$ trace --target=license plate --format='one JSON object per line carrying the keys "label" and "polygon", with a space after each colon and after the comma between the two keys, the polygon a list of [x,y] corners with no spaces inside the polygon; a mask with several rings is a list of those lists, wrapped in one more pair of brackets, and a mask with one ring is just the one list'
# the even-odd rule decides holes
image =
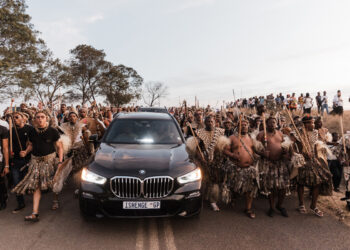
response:
{"label": "license plate", "polygon": [[138,202],[134,202],[124,201],[123,204],[123,209],[160,209],[160,201],[156,201]]}

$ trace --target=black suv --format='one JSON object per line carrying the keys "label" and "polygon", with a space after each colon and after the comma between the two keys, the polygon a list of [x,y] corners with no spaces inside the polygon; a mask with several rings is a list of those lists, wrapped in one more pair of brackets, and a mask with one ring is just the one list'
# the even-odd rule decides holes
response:
{"label": "black suv", "polygon": [[138,112],[140,113],[121,113],[116,116],[106,132],[96,153],[94,161],[82,172],[79,196],[80,209],[83,215],[90,216],[101,213],[109,217],[159,217],[179,215],[186,216],[199,215],[202,206],[201,183],[201,170],[191,162],[185,148],[185,141],[179,125],[170,114],[162,113]]}

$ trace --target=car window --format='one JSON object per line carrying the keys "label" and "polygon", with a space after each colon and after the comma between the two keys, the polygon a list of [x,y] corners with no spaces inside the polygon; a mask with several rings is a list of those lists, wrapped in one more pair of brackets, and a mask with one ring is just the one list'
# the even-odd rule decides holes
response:
{"label": "car window", "polygon": [[182,144],[182,140],[176,126],[172,120],[139,119],[121,119],[114,122],[106,135],[105,140],[106,143],[115,143],[140,144]]}

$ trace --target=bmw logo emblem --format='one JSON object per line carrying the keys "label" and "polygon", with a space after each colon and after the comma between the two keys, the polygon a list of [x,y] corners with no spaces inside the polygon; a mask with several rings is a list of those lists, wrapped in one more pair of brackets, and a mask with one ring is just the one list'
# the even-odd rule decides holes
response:
{"label": "bmw logo emblem", "polygon": [[146,174],[146,171],[142,169],[140,171],[139,169],[139,174],[143,175]]}

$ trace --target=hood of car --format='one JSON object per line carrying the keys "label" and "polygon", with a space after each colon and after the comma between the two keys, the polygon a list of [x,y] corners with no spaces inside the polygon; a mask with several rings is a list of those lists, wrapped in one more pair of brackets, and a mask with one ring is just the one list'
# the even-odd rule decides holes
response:
{"label": "hood of car", "polygon": [[152,176],[170,176],[175,178],[193,170],[197,167],[189,161],[189,158],[185,148],[185,144],[178,145],[174,144],[169,145],[135,144],[112,144],[102,143],[99,149],[96,153],[94,161],[89,167],[90,170],[98,174],[108,178],[116,176],[131,176],[141,178],[141,179]]}

